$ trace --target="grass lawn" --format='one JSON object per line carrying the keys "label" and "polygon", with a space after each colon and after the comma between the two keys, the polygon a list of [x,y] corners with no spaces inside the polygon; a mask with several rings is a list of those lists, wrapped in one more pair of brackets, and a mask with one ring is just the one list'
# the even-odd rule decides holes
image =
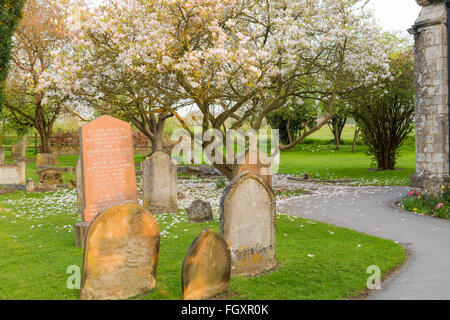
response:
{"label": "grass lawn", "polygon": [[[366,269],[372,265],[379,265],[384,275],[405,260],[404,249],[396,243],[333,226],[280,214],[277,219],[277,259],[280,266],[275,272],[252,278],[234,277],[231,282],[230,299],[343,299],[359,296],[365,289],[368,276]],[[79,290],[68,290],[65,283],[70,275],[66,273],[67,268],[73,264],[81,267],[83,250],[75,247],[72,227],[78,220],[76,213],[76,195],[74,190],[61,190],[55,193],[29,194],[22,192],[0,196],[0,271],[0,299],[78,299]],[[172,215],[157,215],[162,237],[156,290],[139,299],[181,299],[181,267],[186,251],[198,233],[206,227],[219,231],[218,222],[194,224],[187,223],[184,213]]]}

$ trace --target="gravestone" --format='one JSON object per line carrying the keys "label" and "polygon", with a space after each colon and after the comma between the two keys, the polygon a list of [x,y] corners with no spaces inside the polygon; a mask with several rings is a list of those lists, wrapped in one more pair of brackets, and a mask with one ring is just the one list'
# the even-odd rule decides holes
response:
{"label": "gravestone", "polygon": [[12,146],[11,149],[11,155],[12,159],[15,159],[20,160],[25,159],[26,155],[26,137],[22,137],[20,141]]}
{"label": "gravestone", "polygon": [[212,221],[213,219],[211,206],[209,202],[205,202],[201,200],[196,200],[194,201],[193,201],[189,208],[187,208],[186,212],[187,210],[188,221],[191,222],[203,222]]}
{"label": "gravestone", "polygon": [[411,186],[418,188],[423,188],[426,194],[442,194],[441,186],[450,186],[449,155],[448,70],[447,11],[445,1],[439,0],[416,0],[422,8],[420,15],[412,29],[415,33],[415,105],[416,165],[416,172],[411,178]]}
{"label": "gravestone", "polygon": [[124,204],[109,208],[97,215],[90,225],[86,238],[83,267],[83,275],[80,299],[89,300],[111,300],[126,299],[147,293],[155,287],[160,241],[160,231],[156,220],[149,211],[135,204]]}
{"label": "gravestone", "polygon": [[0,165],[3,165],[5,160],[5,150],[4,148],[0,148]]}
{"label": "gravestone", "polygon": [[245,153],[245,157],[243,161],[240,161],[241,164],[239,164],[234,168],[233,176],[237,176],[241,173],[249,171],[261,176],[265,179],[270,186],[272,186],[272,168],[271,159],[258,150],[250,150]]}
{"label": "gravestone", "polygon": [[32,178],[28,178],[26,184],[26,191],[29,192],[33,192],[35,191],[34,182]]}
{"label": "gravestone", "polygon": [[186,300],[196,300],[207,299],[218,295],[228,291],[230,285],[231,271],[231,260],[230,251],[227,244],[223,238],[213,231],[209,229],[205,229],[196,238],[188,250],[183,263],[182,270],[182,282],[183,298]]}
{"label": "gravestone", "polygon": [[169,155],[162,151],[157,151],[149,157],[142,163],[143,177],[143,195],[144,207],[148,209],[153,213],[174,213],[178,212],[177,197],[177,170],[175,165]]}
{"label": "gravestone", "polygon": [[48,168],[44,169],[38,170],[39,182],[45,185],[58,185],[63,183],[62,174],[63,170],[56,168]]}
{"label": "gravestone", "polygon": [[55,153],[38,153],[36,157],[36,164],[38,168],[42,167],[43,166],[54,166],[58,165],[58,155]]}
{"label": "gravestone", "polygon": [[129,123],[107,116],[103,116],[80,128],[80,154],[79,175],[77,183],[80,189],[78,193],[79,207],[83,221],[75,227],[76,244],[83,244],[83,236],[86,232],[86,226],[103,210],[112,206],[125,203],[138,203],[131,127]]}
{"label": "gravestone", "polygon": [[276,212],[276,204],[275,197],[271,189],[266,180],[252,172],[245,172],[235,177],[229,185],[225,188],[220,201],[220,220],[221,234],[230,246],[232,261],[232,273],[235,275],[241,275],[250,276],[271,270],[276,266],[276,232],[275,228]]}
{"label": "gravestone", "polygon": [[12,185],[13,184],[23,184],[26,182],[25,169],[25,162],[19,162],[15,164],[6,164],[0,165],[0,184]]}
{"label": "gravestone", "polygon": [[84,209],[84,203],[82,187],[82,179],[81,164],[80,157],[77,161],[76,168],[76,187],[77,199],[78,215],[81,219],[82,218]]}

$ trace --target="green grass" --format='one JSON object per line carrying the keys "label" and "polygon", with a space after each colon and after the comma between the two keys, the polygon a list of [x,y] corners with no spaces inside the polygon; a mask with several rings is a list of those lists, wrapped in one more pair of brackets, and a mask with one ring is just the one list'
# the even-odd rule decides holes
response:
{"label": "green grass", "polygon": [[[277,219],[277,259],[279,266],[275,272],[252,278],[233,277],[231,282],[230,299],[343,299],[359,296],[365,289],[368,276],[366,272],[368,266],[379,265],[384,275],[405,260],[405,253],[402,247],[391,241],[385,240],[329,225],[280,214]],[[72,227],[78,220],[76,213],[76,196],[74,191],[62,190],[56,193],[28,194],[20,191],[12,195],[0,196],[0,269],[0,299],[78,299],[79,290],[68,290],[65,283],[70,275],[65,272],[70,265],[77,265],[81,267],[83,250],[75,247]],[[208,227],[219,232],[218,222],[210,223],[188,224],[184,212],[173,215],[158,215],[157,219],[162,232],[161,245],[156,289],[139,299],[181,299],[181,267],[186,251],[199,232]]]}

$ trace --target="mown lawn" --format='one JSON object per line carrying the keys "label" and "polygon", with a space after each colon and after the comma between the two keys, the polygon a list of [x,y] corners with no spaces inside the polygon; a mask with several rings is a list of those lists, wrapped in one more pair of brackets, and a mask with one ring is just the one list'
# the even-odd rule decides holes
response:
{"label": "mown lawn", "polygon": [[[404,249],[396,243],[329,225],[280,214],[277,220],[277,259],[280,266],[275,272],[254,278],[233,277],[231,285],[230,299],[343,299],[358,296],[365,290],[368,276],[366,269],[372,265],[378,265],[384,274],[401,264],[405,259]],[[61,190],[55,193],[31,194],[21,192],[11,195],[0,196],[0,299],[77,299],[79,294],[77,289],[69,290],[65,284],[69,276],[66,271],[69,266],[76,265],[81,267],[83,250],[75,247],[72,227],[78,220],[76,213],[76,196],[73,190]],[[156,290],[139,299],[181,299],[181,267],[186,251],[198,233],[207,227],[219,232],[218,222],[210,223],[190,224],[186,222],[186,215],[182,212],[174,215],[157,215],[162,237]]]}

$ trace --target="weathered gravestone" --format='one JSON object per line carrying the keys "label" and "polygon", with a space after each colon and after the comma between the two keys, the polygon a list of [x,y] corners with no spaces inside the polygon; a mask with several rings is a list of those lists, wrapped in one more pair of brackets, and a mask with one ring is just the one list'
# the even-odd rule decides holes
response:
{"label": "weathered gravestone", "polygon": [[82,187],[82,179],[81,164],[80,157],[77,161],[76,168],[76,187],[77,199],[78,211],[78,215],[81,219],[82,218],[84,209],[83,207],[84,203]]}
{"label": "weathered gravestone", "polygon": [[23,137],[19,142],[11,146],[11,155],[12,159],[22,160],[23,159],[26,157],[26,137]]}
{"label": "weathered gravestone", "polygon": [[82,285],[80,299],[93,300],[111,300],[124,299],[147,293],[155,287],[160,241],[160,231],[156,220],[149,211],[135,204],[124,204],[109,208],[98,215],[90,225],[86,239],[86,245],[84,255]]}
{"label": "weathered gravestone", "polygon": [[5,154],[6,150],[4,148],[0,148],[0,165],[3,165],[4,163],[5,158]]}
{"label": "weathered gravestone", "polygon": [[43,166],[53,166],[58,165],[58,155],[55,153],[38,153],[36,157],[36,164],[38,168],[39,168]]}
{"label": "weathered gravestone", "polygon": [[203,222],[212,221],[213,219],[211,206],[209,202],[205,202],[201,200],[196,200],[194,201],[193,201],[189,208],[187,208],[186,212],[187,210],[188,221],[191,222]]}
{"label": "weathered gravestone", "polygon": [[26,191],[29,192],[34,192],[35,190],[34,184],[34,180],[32,178],[28,178],[26,182]]}
{"label": "weathered gravestone", "polygon": [[230,247],[232,259],[232,273],[236,275],[244,275],[249,276],[258,274],[273,269],[276,265],[276,232],[275,228],[276,218],[276,203],[274,194],[265,179],[251,172],[245,172],[235,177],[232,181],[225,189],[220,202],[220,217],[221,233]]}
{"label": "weathered gravestone", "polygon": [[103,116],[80,128],[80,144],[81,190],[79,198],[82,202],[81,207],[83,221],[75,226],[76,244],[83,243],[82,237],[88,224],[103,210],[112,206],[124,203],[138,203],[131,127],[129,123],[107,116]]}
{"label": "weathered gravestone", "polygon": [[265,179],[270,186],[272,186],[272,175],[273,177],[271,159],[258,150],[250,150],[245,153],[245,157],[243,161],[239,160],[241,164],[239,164],[235,167],[233,176],[237,176],[241,173],[249,171],[261,176]]}
{"label": "weathered gravestone", "polygon": [[58,168],[48,168],[44,169],[38,170],[39,182],[45,185],[58,185],[63,183],[62,174],[63,172],[64,171]]}
{"label": "weathered gravestone", "polygon": [[142,163],[143,177],[143,195],[144,207],[148,209],[153,213],[175,213],[178,211],[177,198],[177,170],[175,165],[169,155],[162,151],[157,151],[149,157]]}
{"label": "weathered gravestone", "polygon": [[16,184],[14,185],[22,184],[26,182],[26,178],[25,173],[26,175],[25,166],[25,162],[19,162],[15,164],[6,164],[0,165],[0,184],[4,184],[9,185]]}
{"label": "weathered gravestone", "polygon": [[205,229],[197,237],[191,245],[185,257],[182,268],[182,282],[183,298],[186,300],[198,300],[213,297],[228,291],[230,285],[231,271],[231,260],[230,251],[227,244],[223,238],[213,231],[209,229]]}

